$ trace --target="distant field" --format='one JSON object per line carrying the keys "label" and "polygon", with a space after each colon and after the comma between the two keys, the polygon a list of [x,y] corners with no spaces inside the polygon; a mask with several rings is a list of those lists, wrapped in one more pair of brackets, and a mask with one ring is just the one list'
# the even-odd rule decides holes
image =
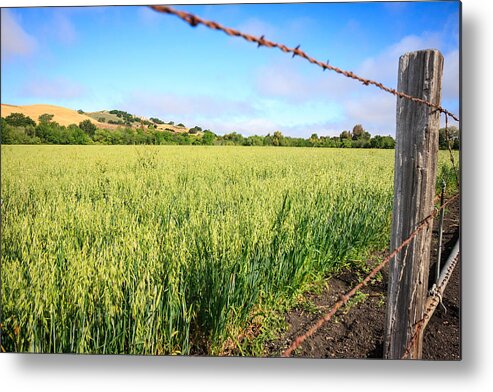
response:
{"label": "distant field", "polygon": [[377,249],[388,247],[392,203],[393,165],[394,152],[390,150],[157,146],[153,147],[115,146],[2,146],[2,249],[2,344],[5,351],[155,354],[222,354],[232,347],[242,354],[261,354],[261,346],[237,338],[252,324],[267,332],[275,310],[290,303],[301,292],[333,271],[348,266]]}

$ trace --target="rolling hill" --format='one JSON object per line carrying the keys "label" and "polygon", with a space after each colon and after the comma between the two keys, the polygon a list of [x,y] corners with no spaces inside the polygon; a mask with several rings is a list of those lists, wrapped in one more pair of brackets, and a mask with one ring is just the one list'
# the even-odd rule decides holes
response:
{"label": "rolling hill", "polygon": [[62,107],[51,105],[39,104],[18,106],[18,105],[1,104],[1,113],[2,117],[6,117],[12,113],[21,113],[31,118],[37,122],[39,116],[46,113],[54,115],[53,120],[61,125],[67,126],[71,124],[78,124],[82,121],[89,120],[99,126],[99,123],[93,119],[76,111]]}
{"label": "rolling hill", "polygon": [[[12,113],[21,113],[31,118],[37,122],[40,115],[45,114],[54,114],[53,120],[61,125],[67,126],[71,124],[78,124],[85,120],[89,120],[95,124],[98,128],[111,129],[116,129],[119,125],[115,124],[108,124],[109,120],[117,121],[122,119],[106,110],[81,114],[75,110],[53,105],[42,104],[24,105],[13,105],[1,103],[1,116],[6,117]],[[156,128],[164,131],[167,129],[176,132],[188,132],[189,128],[166,124],[159,124]],[[145,117],[133,115],[143,120],[147,120]],[[134,128],[141,125],[138,123],[133,123]],[[100,122],[99,119],[104,119],[104,122]]]}
{"label": "rolling hill", "polygon": [[[122,121],[122,117],[119,117],[115,114],[110,113],[110,111],[106,110],[100,111],[83,113],[86,115],[97,121],[99,123],[108,123],[111,121],[115,122]],[[179,127],[175,125],[167,124],[156,124],[157,129],[163,130],[167,129],[179,133],[184,132],[188,132],[189,128],[183,127]],[[149,121],[149,119],[145,117],[137,115],[132,115],[142,120],[146,120]],[[134,126],[139,126],[139,123],[134,123]]]}

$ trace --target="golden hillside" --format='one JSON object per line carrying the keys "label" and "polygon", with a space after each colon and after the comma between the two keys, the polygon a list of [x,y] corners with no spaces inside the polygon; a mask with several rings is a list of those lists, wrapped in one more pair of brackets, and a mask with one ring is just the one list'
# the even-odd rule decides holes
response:
{"label": "golden hillside", "polygon": [[[59,106],[43,104],[23,105],[19,105],[1,104],[1,116],[6,117],[12,113],[21,113],[31,118],[37,122],[40,115],[45,114],[54,114],[53,120],[61,125],[67,126],[71,124],[78,124],[85,120],[89,120],[95,124],[98,128],[113,129],[117,128],[119,125],[99,122],[93,117],[103,116],[100,114],[107,111],[91,113],[92,117],[85,114],[79,114],[77,111]],[[174,132],[188,132],[188,127],[179,127],[172,125],[165,124],[157,126],[158,129],[163,130],[168,129]]]}
{"label": "golden hillside", "polygon": [[6,117],[12,113],[21,113],[31,118],[37,122],[40,115],[45,114],[54,114],[53,120],[61,125],[67,126],[71,124],[78,124],[82,121],[89,120],[100,127],[103,125],[88,116],[78,113],[77,111],[53,105],[39,104],[18,106],[18,105],[1,104],[1,113],[2,117]]}

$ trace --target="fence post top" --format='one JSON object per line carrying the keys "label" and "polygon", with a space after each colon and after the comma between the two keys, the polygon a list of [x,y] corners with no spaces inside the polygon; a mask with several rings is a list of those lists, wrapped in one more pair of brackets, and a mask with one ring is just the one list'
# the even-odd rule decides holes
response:
{"label": "fence post top", "polygon": [[429,53],[433,53],[443,58],[443,54],[437,49],[421,49],[419,50],[407,52],[400,56],[401,58],[406,57],[417,56],[421,54]]}

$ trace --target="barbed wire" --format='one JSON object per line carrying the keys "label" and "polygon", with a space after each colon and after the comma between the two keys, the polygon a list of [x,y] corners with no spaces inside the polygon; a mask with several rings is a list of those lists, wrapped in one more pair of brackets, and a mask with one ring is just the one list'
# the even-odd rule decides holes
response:
{"label": "barbed wire", "polygon": [[428,299],[426,303],[426,309],[424,313],[423,318],[416,323],[415,328],[413,335],[409,341],[407,346],[401,359],[407,359],[410,353],[413,346],[420,335],[421,331],[425,328],[433,313],[435,309],[442,299],[442,295],[446,285],[457,263],[459,258],[459,254],[457,254],[452,262],[449,266],[444,277],[442,282],[440,286],[436,287],[432,295]]}
{"label": "barbed wire", "polygon": [[177,16],[187,23],[194,27],[201,24],[211,29],[222,31],[230,36],[240,37],[251,43],[257,43],[258,47],[264,46],[271,48],[277,48],[286,53],[292,53],[292,57],[298,56],[303,58],[311,63],[319,66],[324,70],[330,70],[360,82],[364,85],[372,85],[378,88],[401,98],[407,99],[417,103],[421,103],[449,116],[459,123],[460,121],[459,117],[438,105],[420,98],[409,95],[386,86],[379,82],[359,76],[350,71],[344,70],[329,64],[329,62],[324,63],[308,55],[300,49],[300,45],[294,48],[290,48],[283,44],[281,44],[265,39],[265,36],[258,37],[244,33],[238,30],[226,27],[216,22],[203,19],[193,14],[182,11],[176,10],[172,7],[159,5],[151,5],[150,8],[161,13],[171,14]]}
{"label": "barbed wire", "polygon": [[410,243],[419,232],[429,225],[430,221],[435,217],[440,210],[444,208],[453,201],[460,195],[456,194],[449,199],[420,222],[416,229],[396,248],[375,267],[365,278],[346,294],[342,294],[339,299],[332,307],[328,313],[327,313],[308,329],[304,334],[297,337],[289,347],[282,354],[283,357],[289,357],[293,351],[297,349],[305,340],[311,336],[324,324],[331,319],[340,308],[347,303],[349,299],[357,293],[362,287],[366,286],[371,279],[375,277],[378,272],[394,257],[405,247],[410,244]]}

